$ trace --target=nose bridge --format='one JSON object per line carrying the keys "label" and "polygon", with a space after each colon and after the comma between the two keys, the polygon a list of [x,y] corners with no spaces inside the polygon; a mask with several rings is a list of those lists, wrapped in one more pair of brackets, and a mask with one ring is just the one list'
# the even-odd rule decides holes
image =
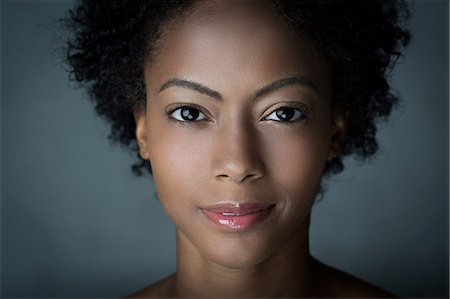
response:
{"label": "nose bridge", "polygon": [[264,175],[264,163],[258,143],[258,136],[256,128],[247,122],[234,119],[234,120],[224,124],[218,128],[215,142],[213,164],[213,173],[216,178],[231,180],[237,182],[241,182],[245,180],[252,180],[260,178]]}

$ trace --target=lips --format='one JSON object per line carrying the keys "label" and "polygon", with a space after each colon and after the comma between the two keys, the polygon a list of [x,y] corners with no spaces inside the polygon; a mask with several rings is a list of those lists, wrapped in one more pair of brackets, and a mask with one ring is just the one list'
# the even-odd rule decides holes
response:
{"label": "lips", "polygon": [[274,204],[248,203],[243,204],[220,204],[207,207],[202,209],[207,218],[216,225],[226,230],[237,231],[247,230],[266,219],[274,206]]}

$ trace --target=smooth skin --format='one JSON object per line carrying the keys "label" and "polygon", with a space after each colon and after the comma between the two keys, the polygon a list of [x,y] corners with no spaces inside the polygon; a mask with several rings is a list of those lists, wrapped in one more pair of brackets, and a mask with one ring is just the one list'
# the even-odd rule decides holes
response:
{"label": "smooth skin", "polygon": [[[135,108],[136,132],[142,158],[151,162],[154,182],[161,204],[176,226],[177,240],[177,272],[164,280],[137,293],[133,297],[387,297],[386,293],[364,282],[322,264],[310,256],[308,235],[310,210],[319,189],[326,159],[339,155],[347,130],[346,114],[332,98],[333,69],[317,50],[306,34],[296,36],[264,1],[200,1],[186,14],[165,24],[159,46],[145,69],[147,100],[145,108]],[[255,202],[275,205],[266,219],[244,231],[224,231],[206,217],[202,209],[211,205],[225,203],[241,204]]]}

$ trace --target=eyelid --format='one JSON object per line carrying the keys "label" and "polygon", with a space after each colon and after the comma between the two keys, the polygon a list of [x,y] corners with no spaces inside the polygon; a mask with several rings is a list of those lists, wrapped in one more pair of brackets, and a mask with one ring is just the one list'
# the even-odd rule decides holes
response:
{"label": "eyelid", "polygon": [[[266,117],[267,117],[273,113],[277,110],[281,108],[290,108],[299,110],[305,116],[305,120],[308,121],[313,117],[314,112],[314,108],[309,105],[303,103],[290,101],[292,102],[284,102],[278,103],[270,107],[264,111],[263,115],[260,120],[264,121]],[[290,122],[294,122],[296,121],[292,121]]]}
{"label": "eyelid", "polygon": [[[181,123],[187,124],[192,123],[196,123],[208,121],[211,121],[211,117],[209,112],[208,112],[202,107],[196,104],[192,103],[176,103],[169,106],[165,109],[166,111],[166,115],[169,120],[174,121]],[[188,121],[182,121],[174,118],[172,115],[176,110],[180,109],[185,107],[198,110],[199,112],[205,116],[205,118],[200,120]]]}

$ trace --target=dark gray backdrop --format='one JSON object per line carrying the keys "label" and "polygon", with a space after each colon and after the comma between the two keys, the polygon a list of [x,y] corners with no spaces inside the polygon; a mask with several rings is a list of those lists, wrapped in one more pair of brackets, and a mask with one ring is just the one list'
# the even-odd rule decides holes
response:
{"label": "dark gray backdrop", "polygon": [[[108,129],[94,114],[82,91],[69,88],[66,74],[52,52],[60,42],[54,19],[61,16],[71,2],[53,1],[1,1],[1,281],[1,297],[120,297],[175,271],[175,241],[174,228],[155,199],[150,178],[134,178],[129,169],[132,157],[119,148],[111,147],[106,138]],[[312,254],[325,262],[340,268],[404,297],[448,297],[448,1],[416,2],[412,27],[414,39],[403,63],[398,66],[393,78],[394,85],[403,97],[403,106],[395,113],[392,121],[381,126],[380,135],[381,152],[371,163],[362,164],[350,159],[344,172],[330,180],[325,198],[314,207],[311,232]]]}

